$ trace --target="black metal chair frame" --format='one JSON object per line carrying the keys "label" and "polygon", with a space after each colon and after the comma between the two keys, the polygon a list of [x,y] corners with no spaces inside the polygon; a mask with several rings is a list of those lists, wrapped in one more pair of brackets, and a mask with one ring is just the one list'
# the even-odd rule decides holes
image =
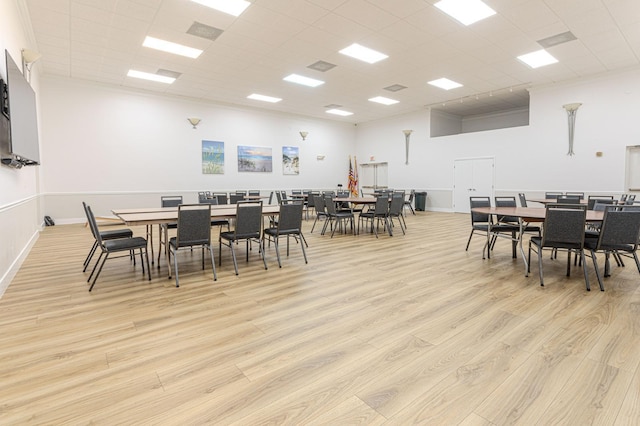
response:
{"label": "black metal chair frame", "polygon": [[[171,222],[173,223],[162,224],[158,226],[159,232],[159,246],[157,263],[157,267],[160,268],[160,262],[161,256],[163,252],[163,244],[164,246],[164,254],[168,255],[167,241],[162,238],[167,236],[167,232],[164,232],[168,229],[177,229],[177,222]],[[183,196],[161,196],[161,207],[178,207],[183,201]]]}
{"label": "black metal chair frame", "polygon": [[349,221],[351,226],[352,234],[356,235],[354,224],[354,215],[352,211],[348,210],[344,210],[338,211],[332,196],[324,195],[324,201],[327,220],[325,222],[321,235],[325,234],[327,226],[331,223],[332,227],[331,239],[333,237],[335,232],[338,227],[342,227],[343,223],[345,226],[345,232],[346,230],[346,222]]}
{"label": "black metal chair frame", "polygon": [[[147,240],[141,237],[134,237],[115,239],[103,241],[96,221],[90,207],[87,204],[86,209],[87,215],[91,229],[101,251],[97,261],[92,270],[87,282],[91,282],[92,277],[94,278],[88,291],[92,290],[110,254],[121,252],[128,252],[126,256],[130,257],[132,251],[139,250],[141,260],[143,276],[145,272],[145,267],[144,263],[146,258],[146,271],[148,275],[148,280],[151,281],[149,258],[147,248]],[[115,256],[118,257],[125,257],[125,256]]]}
{"label": "black metal chair frame", "polygon": [[388,195],[385,193],[379,193],[376,198],[376,202],[374,207],[360,214],[358,218],[358,225],[357,232],[359,235],[360,229],[360,222],[370,222],[370,231],[374,233],[377,239],[378,237],[378,230],[380,222],[384,221],[384,227],[392,237],[393,233],[389,219],[390,204]]}
{"label": "black metal chair frame", "polygon": [[244,239],[246,243],[246,261],[249,261],[250,242],[256,242],[259,247],[259,252],[262,258],[264,264],[265,270],[268,269],[265,256],[262,235],[262,201],[257,201],[249,200],[243,201],[237,203],[237,210],[234,230],[226,232],[221,232],[219,236],[219,265],[222,265],[222,245],[229,247],[231,251],[234,264],[235,274],[238,275],[238,268],[236,255],[233,245]]}
{"label": "black metal chair frame", "polygon": [[[130,238],[133,236],[133,232],[130,229],[126,228],[124,229],[120,229],[106,230],[102,231],[98,230],[103,241],[114,239],[125,238]],[[96,251],[99,246],[98,240],[94,238],[94,242],[83,264],[83,272],[85,272],[89,265]],[[88,221],[89,221],[89,216],[87,210],[87,204],[84,202],[82,202],[84,211]],[[132,257],[135,262],[135,257],[132,256]]]}
{"label": "black metal chair frame", "polygon": [[[290,248],[290,237],[293,236],[297,243],[300,244],[305,262],[308,263],[305,248],[306,243],[302,231],[303,202],[295,202],[293,203],[280,205],[277,226],[265,229],[263,233],[263,238],[270,242],[274,242],[279,267],[282,267],[279,249],[279,239],[282,235],[287,237],[287,247],[286,254],[289,258]],[[265,245],[263,241],[263,247]]]}

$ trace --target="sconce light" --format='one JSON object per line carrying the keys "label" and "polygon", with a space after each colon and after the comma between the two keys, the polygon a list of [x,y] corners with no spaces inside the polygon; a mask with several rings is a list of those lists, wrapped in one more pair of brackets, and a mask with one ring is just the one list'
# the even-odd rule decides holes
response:
{"label": "sconce light", "polygon": [[408,165],[409,152],[409,148],[410,136],[412,134],[413,130],[403,130],[403,132],[405,136],[405,141],[406,159],[405,164]]}
{"label": "sconce light", "polygon": [[21,49],[22,59],[22,63],[23,73],[30,84],[30,77],[31,69],[32,65],[40,59],[42,55],[39,52],[28,49]]}
{"label": "sconce light", "polygon": [[563,107],[566,111],[568,116],[568,121],[569,143],[569,150],[567,155],[572,156],[574,155],[574,149],[573,151],[574,141],[574,137],[575,121],[576,115],[578,108],[583,104],[579,103],[571,103],[563,105]]}
{"label": "sconce light", "polygon": [[193,129],[196,129],[198,124],[202,121],[201,120],[200,118],[189,118],[187,119],[193,127]]}
{"label": "sconce light", "polygon": [[303,141],[305,141],[308,134],[308,132],[306,131],[300,131],[299,133],[301,136]]}

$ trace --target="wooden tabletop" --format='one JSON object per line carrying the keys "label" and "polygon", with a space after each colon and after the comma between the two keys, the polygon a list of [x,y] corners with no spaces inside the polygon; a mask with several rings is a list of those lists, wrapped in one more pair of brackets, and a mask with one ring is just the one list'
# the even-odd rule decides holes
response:
{"label": "wooden tabletop", "polygon": [[[558,203],[558,200],[555,198],[546,198],[544,199],[527,199],[528,202],[534,202],[544,204],[549,204]],[[580,203],[581,204],[588,204],[588,200],[582,199],[581,198]]]}
{"label": "wooden tabletop", "polygon": [[[129,226],[140,225],[158,224],[176,222],[178,218],[178,207],[171,207],[169,208],[146,208],[113,210],[112,212]],[[211,205],[211,219],[235,218],[236,214],[236,205]],[[262,210],[263,215],[273,215],[279,213],[279,206],[275,205],[265,205]]]}
{"label": "wooden tabletop", "polygon": [[[546,208],[526,207],[478,207],[470,209],[474,212],[485,214],[491,214],[503,216],[512,216],[524,218],[539,219],[544,219],[546,214]],[[586,210],[586,220],[590,222],[597,222],[603,220],[604,212],[602,211],[598,211]]]}
{"label": "wooden tabletop", "polygon": [[334,196],[333,201],[338,202],[348,202],[356,204],[375,204],[377,198],[375,197],[335,197]]}

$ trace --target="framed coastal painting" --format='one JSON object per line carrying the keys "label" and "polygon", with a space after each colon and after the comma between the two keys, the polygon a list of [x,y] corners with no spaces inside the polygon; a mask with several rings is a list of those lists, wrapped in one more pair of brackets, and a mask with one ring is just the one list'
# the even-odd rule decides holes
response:
{"label": "framed coastal painting", "polygon": [[272,147],[241,146],[238,146],[238,172],[272,172]]}
{"label": "framed coastal painting", "polygon": [[282,149],[282,153],[283,175],[299,175],[299,147],[283,146]]}
{"label": "framed coastal painting", "polygon": [[202,174],[224,174],[224,142],[220,141],[216,141],[202,140]]}

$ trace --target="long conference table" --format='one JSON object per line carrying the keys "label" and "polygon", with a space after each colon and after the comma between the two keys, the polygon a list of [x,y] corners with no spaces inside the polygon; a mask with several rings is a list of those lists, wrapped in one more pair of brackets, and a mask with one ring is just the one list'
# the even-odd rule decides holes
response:
{"label": "long conference table", "polygon": [[[524,262],[525,270],[525,276],[528,276],[528,260],[523,247],[523,239],[524,229],[530,222],[543,222],[546,215],[546,208],[526,207],[478,207],[470,209],[474,212],[482,214],[486,214],[500,216],[509,216],[518,217],[519,221],[519,231],[516,242],[518,244]],[[586,222],[601,222],[605,213],[602,211],[586,210]],[[487,234],[487,253],[490,249],[489,242],[491,235],[490,230]],[[483,246],[483,254],[485,249]]]}
{"label": "long conference table", "polygon": [[[153,248],[153,225],[161,225],[165,224],[176,223],[178,219],[178,207],[145,207],[142,208],[113,209],[112,213],[121,220],[128,226],[146,226],[146,232],[151,247],[152,259],[155,259]],[[237,205],[226,204],[224,205],[211,205],[211,219],[232,219],[236,217]],[[262,210],[263,216],[274,216],[279,214],[279,205],[263,205]],[[164,231],[165,241],[168,241],[168,227],[164,226]],[[165,250],[165,258],[168,265],[168,250]]]}

